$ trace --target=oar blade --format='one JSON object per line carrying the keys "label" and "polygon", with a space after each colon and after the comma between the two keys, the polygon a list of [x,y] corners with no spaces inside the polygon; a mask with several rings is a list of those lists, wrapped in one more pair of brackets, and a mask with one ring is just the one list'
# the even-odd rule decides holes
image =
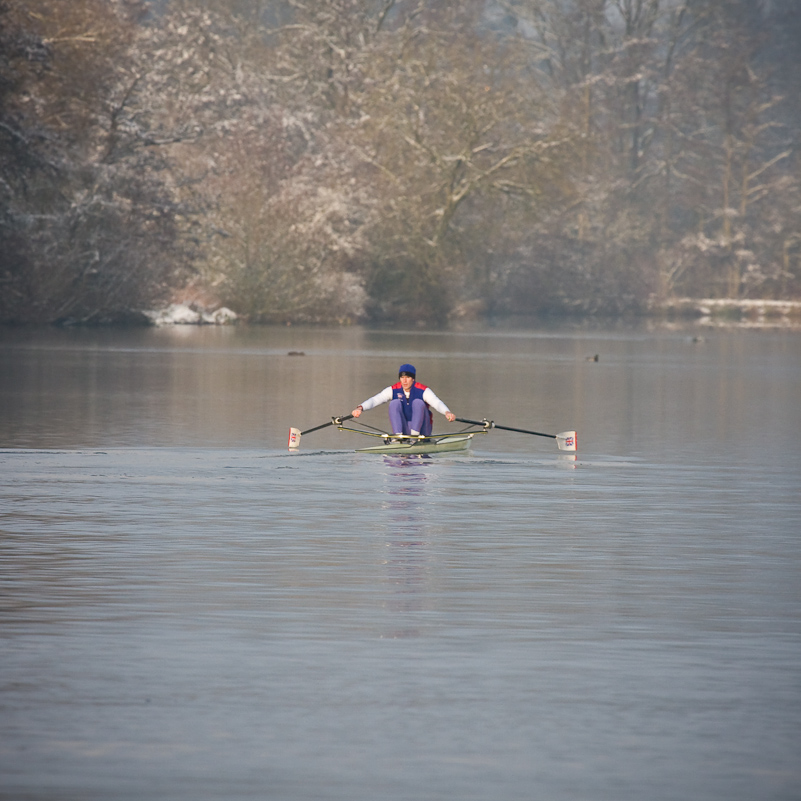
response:
{"label": "oar blade", "polygon": [[299,448],[301,437],[301,432],[299,428],[290,427],[289,431],[288,446],[289,450],[294,450]]}
{"label": "oar blade", "polygon": [[565,431],[555,436],[558,448],[563,451],[577,451],[577,431]]}

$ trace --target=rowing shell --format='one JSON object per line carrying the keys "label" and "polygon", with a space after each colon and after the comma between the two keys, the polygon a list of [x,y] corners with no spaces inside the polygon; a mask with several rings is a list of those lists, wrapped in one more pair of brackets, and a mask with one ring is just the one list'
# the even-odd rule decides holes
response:
{"label": "rowing shell", "polygon": [[475,433],[464,434],[444,435],[440,437],[416,438],[388,438],[384,444],[355,450],[360,453],[389,454],[432,454],[466,450]]}
{"label": "rowing shell", "polygon": [[426,437],[386,433],[376,429],[369,431],[344,426],[345,421],[353,419],[354,414],[338,417],[332,417],[331,421],[303,431],[292,426],[289,430],[288,449],[295,453],[299,447],[301,436],[333,425],[340,431],[346,431],[381,438],[384,442],[380,445],[358,449],[355,452],[385,454],[432,454],[465,450],[476,433],[484,434],[495,428],[554,439],[559,450],[575,452],[577,448],[577,431],[566,431],[559,434],[551,434],[500,425],[486,419],[478,421],[461,418],[455,420],[482,429],[468,434],[467,429],[452,434],[430,435]]}

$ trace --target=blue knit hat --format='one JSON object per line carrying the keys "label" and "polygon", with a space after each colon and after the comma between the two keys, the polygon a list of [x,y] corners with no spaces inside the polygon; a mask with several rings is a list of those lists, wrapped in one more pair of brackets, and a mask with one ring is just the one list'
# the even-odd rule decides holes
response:
{"label": "blue knit hat", "polygon": [[399,369],[399,377],[404,373],[409,373],[412,377],[416,377],[416,370],[414,366],[408,363],[406,364],[402,364]]}

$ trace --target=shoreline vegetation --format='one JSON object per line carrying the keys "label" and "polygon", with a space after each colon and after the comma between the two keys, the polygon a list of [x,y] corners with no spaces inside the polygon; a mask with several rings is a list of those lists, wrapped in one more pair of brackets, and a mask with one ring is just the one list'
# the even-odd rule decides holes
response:
{"label": "shoreline vegetation", "polygon": [[[636,314],[616,316],[584,314],[555,314],[483,316],[459,316],[442,325],[432,325],[413,320],[408,328],[416,330],[457,330],[485,325],[492,328],[534,328],[562,323],[577,325],[629,325],[639,323],[668,328],[739,329],[768,330],[801,330],[801,301],[681,298],[648,305],[648,309]],[[56,328],[111,328],[237,326],[275,326],[344,327],[355,325],[383,328],[386,324],[349,318],[296,323],[291,320],[251,321],[224,306],[205,306],[193,303],[174,303],[162,308],[132,313],[123,319],[102,322],[60,321],[53,323],[25,323],[0,321],[1,328],[51,327]]]}
{"label": "shoreline vegetation", "polygon": [[761,328],[801,328],[801,302],[788,300],[738,299],[710,299],[676,298],[650,306],[651,316],[671,321],[682,320],[694,322],[699,325],[713,327],[725,327],[729,326]]}
{"label": "shoreline vegetation", "polygon": [[[640,319],[667,324],[689,324],[703,327],[776,328],[801,329],[801,301],[744,299],[676,298],[665,301],[651,303],[646,312],[633,318],[608,318],[614,319]],[[157,327],[175,325],[223,325],[250,324],[226,306],[205,306],[195,302],[182,303],[176,302],[164,308],[145,312],[143,322]],[[559,315],[531,319],[600,320],[606,318],[588,315],[569,316]],[[458,326],[462,322],[487,322],[487,317],[456,320],[450,327]],[[356,324],[354,320],[339,321],[339,325]],[[502,319],[512,320],[518,316],[510,316]]]}
{"label": "shoreline vegetation", "polygon": [[774,325],[797,320],[801,289],[801,101],[798,0],[649,0],[635,3],[532,0],[518,3],[391,0],[328,0],[324,3],[244,0],[24,0],[0,0],[0,323],[73,325],[225,323],[454,327],[516,319],[579,320],[693,319],[710,324]]}

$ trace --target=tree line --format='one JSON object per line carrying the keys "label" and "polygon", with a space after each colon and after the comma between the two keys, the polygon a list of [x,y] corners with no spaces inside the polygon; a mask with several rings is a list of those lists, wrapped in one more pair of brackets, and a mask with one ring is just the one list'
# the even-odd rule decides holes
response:
{"label": "tree line", "polygon": [[414,0],[168,0],[154,5],[135,0],[0,0],[0,321],[98,323],[132,320],[188,285],[254,321],[362,321],[442,324],[461,316],[560,313],[620,314],[642,312],[651,302],[676,297],[801,298],[800,25],[791,0],[468,0],[457,3]]}

